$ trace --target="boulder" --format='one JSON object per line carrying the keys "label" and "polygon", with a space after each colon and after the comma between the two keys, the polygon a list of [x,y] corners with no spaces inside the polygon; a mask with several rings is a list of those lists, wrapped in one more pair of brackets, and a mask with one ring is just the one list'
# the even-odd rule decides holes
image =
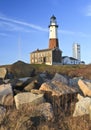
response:
{"label": "boulder", "polygon": [[61,82],[65,84],[68,84],[68,82],[67,78],[62,75],[61,75],[57,73],[56,73],[52,80],[53,81],[57,81]]}
{"label": "boulder", "polygon": [[23,81],[18,79],[19,78],[14,79],[9,81],[13,88],[14,90],[14,88],[20,90],[24,89],[23,88]]}
{"label": "boulder", "polygon": [[39,76],[34,76],[36,77],[32,77],[20,78],[16,78],[9,81],[11,84],[14,90],[14,91],[19,90],[20,91],[24,90],[29,92],[32,90],[30,89],[37,88],[38,89],[43,82],[42,78]]}
{"label": "boulder", "polygon": [[31,89],[31,88],[38,89],[39,89],[39,88],[44,81],[43,80],[39,75],[32,77],[24,82],[23,85],[24,89],[28,91],[32,90]]}
{"label": "boulder", "polygon": [[39,75],[46,83],[46,81],[50,80],[50,76],[48,72],[49,71],[45,71],[39,74]]}
{"label": "boulder", "polygon": [[31,93],[36,94],[43,94],[43,91],[41,91],[37,89],[31,89]]}
{"label": "boulder", "polygon": [[69,81],[69,85],[75,87],[77,87],[79,89],[78,83],[79,79],[84,79],[81,77],[73,77],[75,78],[70,78]]}
{"label": "boulder", "polygon": [[27,85],[24,87],[24,90],[28,92],[31,92],[32,89],[34,89],[37,83],[37,82],[38,81],[34,80],[32,81]]}
{"label": "boulder", "polygon": [[52,95],[55,95],[60,96],[60,93],[59,88],[50,82],[45,82],[47,83],[43,83],[40,88],[39,90],[44,91],[44,92],[48,91],[52,93]]}
{"label": "boulder", "polygon": [[9,84],[4,84],[0,85],[0,96],[11,94],[13,95],[12,90],[12,86]]}
{"label": "boulder", "polygon": [[27,81],[29,79],[31,79],[31,77],[25,77],[23,78],[19,78],[19,80],[23,82],[23,83]]}
{"label": "boulder", "polygon": [[43,103],[41,104],[36,108],[39,113],[43,116],[46,121],[50,121],[53,120],[54,116],[52,105],[49,103]]}
{"label": "boulder", "polygon": [[85,97],[86,96],[90,96],[91,98],[91,83],[87,81],[79,79],[78,83],[79,87],[83,93]]}
{"label": "boulder", "polygon": [[4,79],[7,73],[7,69],[3,67],[4,68],[0,68],[0,78]]}
{"label": "boulder", "polygon": [[0,104],[8,106],[6,105],[10,106],[8,105],[13,105],[13,95],[12,86],[9,84],[2,84],[4,85],[0,85]]}
{"label": "boulder", "polygon": [[39,90],[43,91],[47,91],[52,92],[52,96],[55,95],[55,96],[59,96],[68,94],[72,94],[77,93],[77,90],[75,88],[69,87],[69,86],[62,83],[62,82],[57,81],[53,81],[51,82],[47,82],[42,84]]}
{"label": "boulder", "polygon": [[47,74],[45,73],[41,73],[39,74],[41,78],[42,76],[43,79],[47,78]]}
{"label": "boulder", "polygon": [[2,104],[5,106],[13,106],[14,104],[14,98],[12,94],[7,95],[3,96],[2,100]]}
{"label": "boulder", "polygon": [[84,98],[83,98],[76,103],[75,109],[73,115],[74,117],[81,116],[87,114],[89,114],[89,109],[91,105],[91,98],[87,97],[86,97]]}
{"label": "boulder", "polygon": [[84,98],[83,96],[78,93],[77,95],[77,99],[80,100]]}
{"label": "boulder", "polygon": [[62,82],[56,81],[52,81],[53,84],[57,87],[58,87],[59,91],[63,94],[66,94],[69,93],[67,94],[76,93],[78,92],[76,88],[72,87],[67,85]]}
{"label": "boulder", "polygon": [[10,79],[4,79],[3,82],[3,84],[7,84],[10,83]]}
{"label": "boulder", "polygon": [[31,106],[32,105],[37,105],[41,103],[45,102],[44,97],[44,95],[43,94],[39,94],[38,96],[38,94],[34,94],[29,92],[22,92],[24,93],[20,93],[15,96],[14,97],[17,110],[18,109],[19,109],[27,105]]}

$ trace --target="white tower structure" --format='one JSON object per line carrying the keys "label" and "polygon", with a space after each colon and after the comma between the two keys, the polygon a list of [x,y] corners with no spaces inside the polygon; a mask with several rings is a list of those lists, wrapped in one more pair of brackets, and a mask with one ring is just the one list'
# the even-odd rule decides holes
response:
{"label": "white tower structure", "polygon": [[56,17],[53,15],[50,19],[49,32],[49,49],[58,48],[59,48],[58,38],[57,34],[57,30],[58,26],[56,21]]}
{"label": "white tower structure", "polygon": [[80,45],[76,43],[74,43],[73,46],[73,57],[79,60],[81,60],[80,47]]}

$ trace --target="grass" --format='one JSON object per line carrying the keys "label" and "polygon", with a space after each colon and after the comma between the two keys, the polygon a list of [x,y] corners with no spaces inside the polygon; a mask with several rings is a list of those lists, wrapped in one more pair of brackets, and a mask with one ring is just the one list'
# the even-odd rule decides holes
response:
{"label": "grass", "polygon": [[0,67],[5,67],[15,75],[15,77],[26,77],[30,76],[30,74],[33,69],[33,67],[36,71],[36,73],[42,73],[46,71],[50,74],[53,75],[56,73],[57,73],[68,76],[73,77],[83,76],[85,78],[91,79],[91,64],[87,65],[51,65],[53,66],[42,64],[28,64],[21,61],[19,61],[15,63],[14,64],[1,66]]}

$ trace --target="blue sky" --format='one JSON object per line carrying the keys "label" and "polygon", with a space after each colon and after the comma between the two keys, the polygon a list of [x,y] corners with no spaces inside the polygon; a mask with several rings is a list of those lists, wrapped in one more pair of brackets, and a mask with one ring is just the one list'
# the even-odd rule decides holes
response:
{"label": "blue sky", "polygon": [[72,56],[72,46],[74,42],[80,44],[81,46],[81,59],[87,63],[85,64],[91,63],[91,54],[90,56],[91,48],[91,0],[0,0],[0,65],[7,64],[11,64],[19,60],[21,60],[27,63],[30,63],[30,53],[38,48],[43,49],[48,48],[49,37],[49,33],[48,26],[50,22],[50,18],[53,14],[56,16],[58,25],[59,25],[58,32],[59,46],[60,48],[63,52],[62,56]]}

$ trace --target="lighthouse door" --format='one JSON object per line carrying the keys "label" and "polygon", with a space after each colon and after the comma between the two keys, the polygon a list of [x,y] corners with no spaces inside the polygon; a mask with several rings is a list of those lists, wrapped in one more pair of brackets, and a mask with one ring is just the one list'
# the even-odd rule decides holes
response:
{"label": "lighthouse door", "polygon": [[43,57],[43,62],[45,65],[46,61],[46,57]]}

